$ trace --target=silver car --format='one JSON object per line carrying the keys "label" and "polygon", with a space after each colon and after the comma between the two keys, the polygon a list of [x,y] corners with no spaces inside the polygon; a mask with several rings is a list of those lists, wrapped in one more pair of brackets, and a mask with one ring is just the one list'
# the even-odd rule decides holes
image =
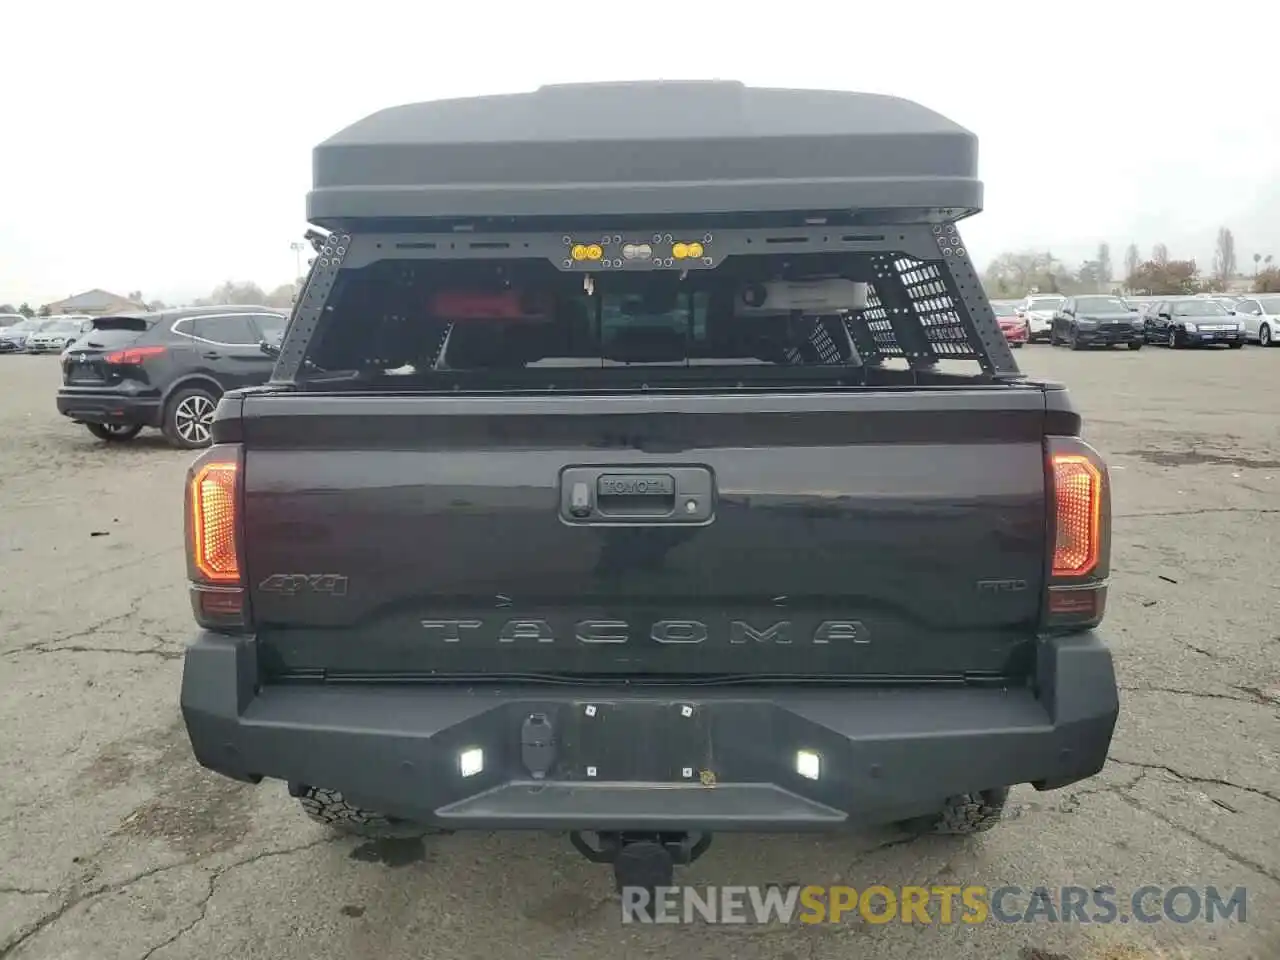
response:
{"label": "silver car", "polygon": [[27,353],[36,353],[61,352],[93,328],[92,318],[72,316],[50,317],[38,330],[27,335],[25,347]]}

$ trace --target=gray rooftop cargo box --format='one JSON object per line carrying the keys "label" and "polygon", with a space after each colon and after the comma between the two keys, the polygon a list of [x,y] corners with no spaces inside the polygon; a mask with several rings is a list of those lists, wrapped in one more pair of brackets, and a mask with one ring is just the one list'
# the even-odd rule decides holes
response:
{"label": "gray rooftop cargo box", "polygon": [[858,211],[868,223],[950,222],[982,209],[982,185],[977,176],[977,140],[972,133],[923,106],[895,97],[860,93],[753,88],[727,81],[555,85],[530,93],[418,103],[386,109],[353,124],[314,148],[314,186],[308,197],[308,220],[326,228],[372,220],[436,218],[550,218],[792,211]]}

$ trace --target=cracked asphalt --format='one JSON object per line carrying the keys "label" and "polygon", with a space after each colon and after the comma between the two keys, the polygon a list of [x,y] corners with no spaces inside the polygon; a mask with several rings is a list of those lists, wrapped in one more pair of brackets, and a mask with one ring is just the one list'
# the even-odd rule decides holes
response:
{"label": "cracked asphalt", "polygon": [[978,840],[903,840],[891,834],[824,837],[719,837],[706,857],[681,877],[695,884],[868,884],[1111,885],[1123,893],[1147,884],[1248,889],[1244,923],[901,925],[639,927],[621,924],[608,870],[582,861],[561,835],[464,835],[396,844],[337,839],[302,817],[279,783],[248,787],[207,775],[191,761],[176,705],[183,644],[192,630],[183,583],[180,516],[183,472],[189,459],[147,433],[131,444],[106,447],[55,413],[56,358],[0,357],[0,960],[381,957],[388,959],[689,956],[781,960],[938,956],[953,960],[1138,960],[1159,957],[1276,958],[1280,948],[1280,350],[1080,354],[1033,345],[1017,354],[1025,370],[1068,382],[1088,420],[1087,437],[1111,458],[1115,496],[1114,584],[1105,628],[1115,651],[1124,705],[1109,765],[1097,779],[1053,793],[1016,790],[1011,820]]}

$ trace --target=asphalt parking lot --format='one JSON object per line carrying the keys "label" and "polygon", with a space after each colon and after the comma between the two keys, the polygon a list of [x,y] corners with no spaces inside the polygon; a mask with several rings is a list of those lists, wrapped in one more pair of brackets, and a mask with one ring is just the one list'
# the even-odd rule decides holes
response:
{"label": "asphalt parking lot", "polygon": [[1086,437],[1111,457],[1115,497],[1114,580],[1106,629],[1116,654],[1124,704],[1109,766],[1097,780],[1050,794],[1019,789],[1011,821],[975,841],[903,840],[892,834],[830,837],[719,837],[706,858],[679,876],[694,884],[868,884],[1110,885],[1125,893],[1143,885],[1248,888],[1244,923],[883,925],[641,927],[622,924],[609,870],[581,860],[561,835],[459,835],[420,843],[380,844],[333,837],[303,818],[280,784],[247,787],[204,774],[190,758],[176,706],[183,645],[192,628],[184,585],[180,517],[185,454],[167,448],[153,431],[130,444],[107,447],[55,413],[56,357],[0,357],[0,956],[3,960],[378,957],[382,958],[607,958],[671,956],[783,960],[935,956],[953,960],[1133,960],[1158,957],[1276,958],[1280,946],[1280,351],[1078,353],[1033,345],[1015,354],[1026,370],[1067,381],[1088,421]]}

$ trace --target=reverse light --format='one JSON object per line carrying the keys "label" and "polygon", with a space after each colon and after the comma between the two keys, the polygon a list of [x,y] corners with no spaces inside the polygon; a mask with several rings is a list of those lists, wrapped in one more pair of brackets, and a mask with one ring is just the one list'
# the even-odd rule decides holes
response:
{"label": "reverse light", "polygon": [[1058,452],[1051,455],[1052,471],[1056,511],[1056,534],[1052,565],[1052,576],[1078,577],[1090,573],[1098,564],[1100,558],[1103,479],[1100,467],[1086,454]]}
{"label": "reverse light", "polygon": [[149,359],[166,353],[168,348],[163,346],[146,346],[142,347],[128,348],[110,353],[105,358],[105,362],[114,365],[138,365]]}
{"label": "reverse light", "polygon": [[812,780],[820,779],[821,763],[819,755],[815,752],[807,750],[799,750],[796,756],[796,765],[797,773],[806,778]]}
{"label": "reverse light", "polygon": [[213,584],[237,584],[241,583],[237,530],[237,500],[239,465],[236,460],[209,460],[197,467],[189,484],[188,499],[190,542],[190,560],[200,580]]}
{"label": "reverse light", "polygon": [[482,772],[484,765],[483,749],[478,748],[470,748],[459,752],[459,771],[462,777],[467,778],[474,776]]}

